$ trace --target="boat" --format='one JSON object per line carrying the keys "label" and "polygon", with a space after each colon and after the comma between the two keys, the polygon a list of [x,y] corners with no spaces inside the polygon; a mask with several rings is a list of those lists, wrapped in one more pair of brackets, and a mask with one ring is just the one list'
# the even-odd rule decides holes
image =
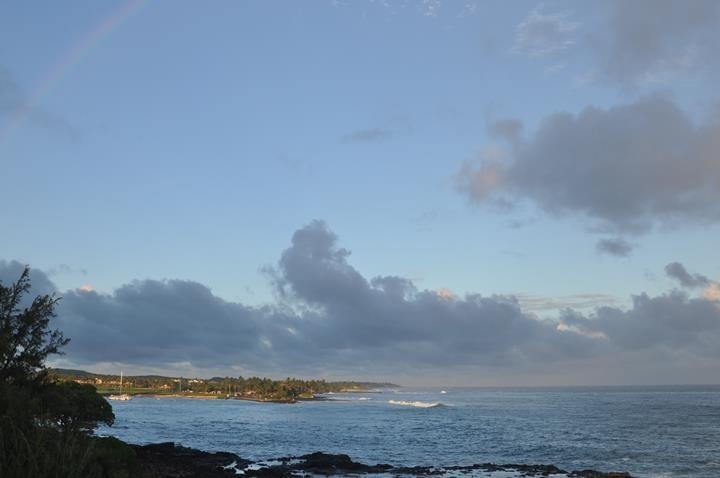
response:
{"label": "boat", "polygon": [[132,399],[131,395],[122,393],[123,372],[121,370],[120,379],[120,393],[118,394],[113,394],[108,397],[109,400],[123,401],[127,401]]}

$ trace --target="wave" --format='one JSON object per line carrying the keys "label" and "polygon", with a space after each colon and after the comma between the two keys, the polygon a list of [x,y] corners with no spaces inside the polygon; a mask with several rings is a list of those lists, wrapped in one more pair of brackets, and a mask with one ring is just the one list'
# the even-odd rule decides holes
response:
{"label": "wave", "polygon": [[440,402],[433,402],[411,401],[389,400],[388,403],[395,405],[409,406],[413,407],[422,408],[431,408],[444,407],[445,405]]}
{"label": "wave", "polygon": [[368,397],[346,397],[344,396],[339,398],[333,397],[323,397],[324,402],[325,401],[334,401],[343,402],[362,401],[366,401],[373,400],[372,398]]}

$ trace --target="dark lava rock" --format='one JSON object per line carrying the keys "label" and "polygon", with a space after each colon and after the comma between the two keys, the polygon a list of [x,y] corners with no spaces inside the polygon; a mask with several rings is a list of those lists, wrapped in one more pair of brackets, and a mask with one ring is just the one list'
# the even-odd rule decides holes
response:
{"label": "dark lava rock", "polygon": [[629,472],[600,472],[593,470],[582,470],[580,471],[574,471],[568,475],[574,478],[632,478]]}
{"label": "dark lava rock", "polygon": [[300,476],[304,474],[331,475],[343,475],[348,473],[357,474],[371,474],[382,473],[392,469],[391,465],[384,464],[370,465],[355,462],[346,454],[328,454],[320,452],[316,452],[298,457],[284,457],[278,460],[281,464],[262,468],[255,470],[245,470],[245,476],[256,478],[286,478]]}
{"label": "dark lava rock", "polygon": [[211,453],[175,445],[171,442],[141,446],[131,445],[136,453],[144,477],[149,478],[217,478],[235,476],[234,470],[223,468],[234,462],[240,467],[247,466],[250,462],[242,459],[235,454],[223,452]]}
{"label": "dark lava rock", "polygon": [[555,474],[566,474],[567,472],[553,465],[521,465],[506,465],[505,466],[523,473],[527,476],[549,476]]}
{"label": "dark lava rock", "polygon": [[279,464],[255,469],[245,469],[251,462],[231,453],[210,453],[187,448],[169,442],[143,446],[132,445],[137,455],[142,471],[143,478],[217,478],[235,476],[235,470],[225,468],[234,462],[238,469],[244,469],[245,478],[297,478],[308,474],[329,476],[370,475],[381,473],[389,473],[398,477],[428,477],[450,473],[457,474],[465,474],[475,471],[495,472],[500,471],[515,472],[522,476],[531,477],[551,477],[563,473],[574,478],[632,478],[628,472],[600,472],[593,470],[574,471],[569,473],[553,465],[498,464],[486,463],[467,466],[434,467],[430,466],[396,467],[386,464],[368,465],[353,461],[348,455],[317,452],[297,457],[285,457],[278,459]]}
{"label": "dark lava rock", "polygon": [[309,454],[298,457],[301,462],[290,466],[296,470],[327,475],[335,474],[339,472],[368,473],[379,473],[384,472],[392,468],[392,466],[382,464],[373,466],[355,462],[347,455],[343,454],[328,454],[320,452]]}

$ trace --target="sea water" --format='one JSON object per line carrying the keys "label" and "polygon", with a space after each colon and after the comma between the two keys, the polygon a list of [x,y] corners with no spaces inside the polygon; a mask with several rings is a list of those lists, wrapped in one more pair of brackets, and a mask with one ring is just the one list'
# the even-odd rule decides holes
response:
{"label": "sea water", "polygon": [[112,403],[117,420],[112,428],[100,428],[99,434],[115,436],[128,442],[141,444],[169,441],[208,451],[230,451],[250,460],[263,460],[318,451],[349,454],[355,461],[409,466],[422,465],[450,466],[489,462],[501,463],[553,464],[567,470],[591,469],[629,471],[638,477],[720,477],[720,386],[681,386],[677,387],[632,387],[523,389],[519,388],[422,390],[403,389],[369,393],[327,394],[328,400],[290,404],[259,403],[247,401],[136,397],[132,401]]}

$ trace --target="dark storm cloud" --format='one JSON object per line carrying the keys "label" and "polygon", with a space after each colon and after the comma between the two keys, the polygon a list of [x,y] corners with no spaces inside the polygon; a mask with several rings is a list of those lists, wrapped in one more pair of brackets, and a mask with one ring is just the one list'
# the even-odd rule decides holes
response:
{"label": "dark storm cloud", "polygon": [[710,280],[706,277],[700,274],[690,274],[680,262],[673,262],[665,266],[665,271],[668,276],[678,281],[682,287],[691,288],[703,287],[710,284]]}
{"label": "dark storm cloud", "polygon": [[598,241],[596,245],[596,250],[600,253],[608,254],[619,257],[626,257],[630,255],[634,247],[631,243],[620,237],[614,238],[605,238]]}
{"label": "dark storm cloud", "polygon": [[525,199],[554,215],[572,214],[589,218],[594,226],[618,232],[643,232],[660,222],[671,225],[714,222],[720,218],[720,120],[715,116],[700,123],[693,122],[670,98],[657,95],[644,97],[634,102],[610,108],[587,107],[578,114],[554,113],[543,119],[534,135],[511,143],[510,158],[506,161],[486,161],[479,164],[465,164],[458,175],[460,189],[475,201],[491,204],[502,201],[512,204]]}
{"label": "dark storm cloud", "polygon": [[[586,361],[634,348],[651,349],[666,348],[715,358],[720,347],[720,310],[712,300],[691,298],[678,292],[653,298],[643,295],[634,298],[633,308],[600,307],[589,316],[567,308],[557,320],[543,320],[522,309],[523,298],[470,294],[460,298],[447,291],[419,290],[411,280],[396,276],[380,276],[368,280],[349,263],[350,251],[339,247],[336,235],[321,221],[315,221],[294,233],[291,244],[271,271],[279,301],[259,308],[222,300],[200,283],[178,280],[146,280],[129,283],[108,294],[78,290],[64,292],[56,325],[73,341],[67,346],[67,359],[80,366],[114,362],[169,369],[185,363],[197,369],[228,369],[233,367],[265,373],[297,373],[311,375],[327,369],[347,374],[408,373],[414,370],[436,370],[449,367],[490,367],[520,370],[577,360]],[[15,280],[23,266],[15,262],[0,262],[0,275],[4,283]],[[52,284],[41,271],[34,271],[33,279],[38,291],[53,290]],[[582,303],[589,307],[602,301],[596,296],[589,296]]]}
{"label": "dark storm cloud", "polygon": [[341,138],[341,142],[346,143],[371,142],[384,140],[388,139],[392,136],[391,132],[385,129],[376,127],[376,128],[361,129],[347,134]]}
{"label": "dark storm cloud", "polygon": [[688,1],[666,0],[615,0],[605,5],[609,10],[607,21],[602,30],[592,35],[589,41],[598,54],[599,74],[609,79],[623,82],[654,81],[666,75],[689,70],[697,71],[716,71],[718,64],[717,52],[720,45],[720,3],[715,0],[696,0]]}

